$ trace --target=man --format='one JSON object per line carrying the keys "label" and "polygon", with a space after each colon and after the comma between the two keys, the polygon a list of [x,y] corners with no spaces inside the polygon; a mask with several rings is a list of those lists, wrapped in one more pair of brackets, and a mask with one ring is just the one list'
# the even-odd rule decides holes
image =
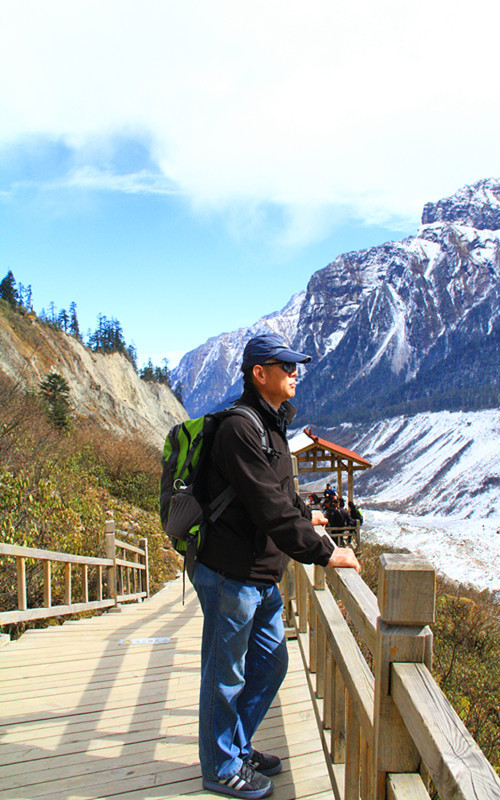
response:
{"label": "man", "polygon": [[326,483],[326,486],[324,492],[324,498],[327,499],[332,500],[336,497],[336,493],[334,489],[331,487],[331,483]]}
{"label": "man", "polygon": [[200,756],[204,788],[223,794],[252,799],[268,796],[274,790],[270,777],[282,769],[278,756],[257,752],[252,745],[252,738],[273,700],[286,673],[288,661],[282,615],[282,602],[277,583],[281,578],[289,556],[303,563],[360,568],[351,549],[336,549],[327,535],[318,535],[312,525],[328,522],[321,511],[310,511],[296,493],[286,430],[296,413],[289,401],[295,394],[297,371],[296,362],[310,362],[310,356],[292,351],[277,334],[268,334],[251,339],[246,345],[243,356],[244,391],[237,404],[250,407],[261,419],[268,436],[268,452],[264,452],[261,436],[255,422],[245,415],[231,415],[221,421],[211,452],[209,470],[209,494],[214,497],[231,483],[236,495],[222,515],[211,525],[194,571],[193,580],[204,614],[200,700]]}
{"label": "man", "polygon": [[328,522],[331,527],[336,528],[341,528],[347,525],[345,517],[339,505],[339,501],[337,499],[333,499],[331,505],[331,506],[326,513],[327,513]]}

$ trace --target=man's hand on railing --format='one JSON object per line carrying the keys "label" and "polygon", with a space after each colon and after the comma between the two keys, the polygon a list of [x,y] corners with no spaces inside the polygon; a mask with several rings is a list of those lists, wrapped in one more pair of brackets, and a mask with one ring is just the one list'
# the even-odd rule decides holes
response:
{"label": "man's hand on railing", "polygon": [[313,510],[312,513],[312,521],[311,519],[313,525],[320,525],[325,526],[328,524],[328,520],[321,510]]}
{"label": "man's hand on railing", "polygon": [[347,567],[354,568],[360,574],[360,565],[352,549],[350,548],[340,548],[336,547],[333,552],[327,565],[327,567]]}

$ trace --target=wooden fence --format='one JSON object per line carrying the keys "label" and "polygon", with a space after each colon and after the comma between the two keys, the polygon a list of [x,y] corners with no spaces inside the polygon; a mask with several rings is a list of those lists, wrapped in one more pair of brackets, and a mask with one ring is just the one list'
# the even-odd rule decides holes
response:
{"label": "wooden fence", "polygon": [[[315,707],[336,800],[428,800],[428,779],[429,775],[442,800],[500,800],[500,779],[431,676],[432,634],[428,624],[434,621],[435,597],[435,571],[422,557],[388,554],[381,557],[377,598],[353,569],[328,569],[295,563],[286,576],[282,586],[288,625],[294,628],[299,641]],[[373,672],[362,653],[357,638],[373,656]],[[337,597],[357,634],[355,638],[331,591]]]}
{"label": "wooden fence", "polygon": [[[14,557],[16,564],[17,588],[17,609],[0,611],[0,625],[15,623],[114,607],[123,602],[138,600],[149,596],[149,572],[147,538],[142,538],[137,546],[116,538],[115,523],[110,519],[105,525],[106,558],[89,557],[9,544],[0,543],[0,556]],[[43,568],[43,606],[29,609],[26,574],[26,559],[42,562]],[[54,563],[64,564],[64,603],[53,606],[52,601],[52,567]],[[74,568],[81,569],[80,596],[75,602],[72,577]],[[89,570],[94,570],[94,599],[89,599]]]}
{"label": "wooden fence", "polygon": [[326,530],[336,545],[340,547],[350,546],[356,553],[360,553],[361,540],[360,523],[358,519],[353,526],[336,527],[326,526]]}

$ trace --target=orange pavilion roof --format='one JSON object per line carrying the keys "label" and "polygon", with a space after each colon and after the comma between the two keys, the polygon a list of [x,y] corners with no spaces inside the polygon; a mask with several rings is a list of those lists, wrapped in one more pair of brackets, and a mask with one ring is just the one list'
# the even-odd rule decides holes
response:
{"label": "orange pavilion roof", "polygon": [[[342,458],[345,458],[358,463],[366,468],[370,468],[372,464],[357,453],[341,446],[328,441],[312,433],[311,428],[305,428],[304,433],[312,442],[313,446],[326,450],[328,450]],[[295,456],[307,451],[311,447],[311,443],[307,443],[303,446],[299,445],[297,449],[292,450]]]}

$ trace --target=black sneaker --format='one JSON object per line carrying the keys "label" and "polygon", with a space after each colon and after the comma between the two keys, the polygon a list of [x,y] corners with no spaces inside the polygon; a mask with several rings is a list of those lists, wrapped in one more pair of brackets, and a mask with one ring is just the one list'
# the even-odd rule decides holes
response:
{"label": "black sneaker", "polygon": [[207,779],[203,778],[203,786],[206,790],[241,798],[248,798],[248,800],[257,800],[269,796],[273,791],[274,787],[272,781],[267,777],[254,770],[248,762],[244,762],[237,774],[226,779],[212,781]]}
{"label": "black sneaker", "polygon": [[278,773],[282,770],[282,763],[279,757],[274,755],[259,752],[254,749],[251,757],[246,763],[250,765],[255,770],[263,775],[268,776],[274,775]]}

